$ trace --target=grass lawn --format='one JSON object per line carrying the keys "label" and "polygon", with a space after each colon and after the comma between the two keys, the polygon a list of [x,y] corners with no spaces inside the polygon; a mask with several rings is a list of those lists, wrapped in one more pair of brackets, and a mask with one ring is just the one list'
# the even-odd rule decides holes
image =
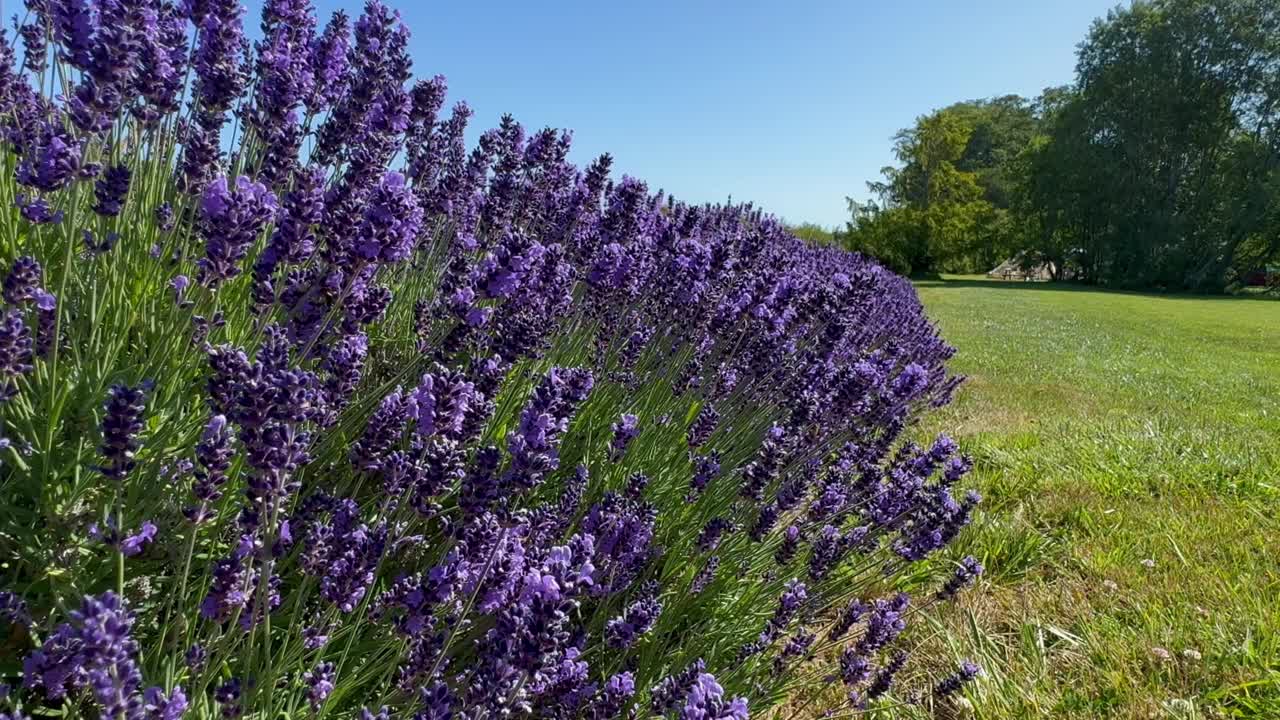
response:
{"label": "grass lawn", "polygon": [[1103,292],[1057,285],[1006,283],[955,277],[917,285],[929,313],[958,351],[953,367],[969,377],[954,403],[931,417],[921,432],[950,432],[977,461],[972,481],[984,493],[986,510],[960,549],[984,560],[989,572],[978,591],[940,614],[926,643],[950,645],[944,651],[981,660],[988,674],[970,695],[979,717],[1280,718],[1280,302]]}

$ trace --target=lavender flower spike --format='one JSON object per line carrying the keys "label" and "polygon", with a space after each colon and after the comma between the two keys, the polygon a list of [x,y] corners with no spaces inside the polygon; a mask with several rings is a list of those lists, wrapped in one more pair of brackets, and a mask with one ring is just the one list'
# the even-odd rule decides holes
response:
{"label": "lavender flower spike", "polygon": [[144,395],[141,389],[116,384],[110,388],[104,408],[105,412],[101,425],[103,438],[101,449],[104,462],[99,468],[103,475],[117,481],[123,480],[136,466],[135,454],[140,447],[137,437],[143,428],[142,415],[145,409]]}
{"label": "lavender flower spike", "polygon": [[613,423],[611,427],[613,434],[610,446],[611,457],[615,460],[621,459],[630,443],[639,433],[638,419],[636,415],[627,413],[622,415],[618,422]]}
{"label": "lavender flower spike", "polygon": [[372,195],[362,223],[357,232],[355,247],[357,256],[366,261],[399,262],[408,258],[414,246],[424,214],[413,193],[408,187],[404,176],[396,172],[387,172]]}
{"label": "lavender flower spike", "polygon": [[747,699],[739,697],[728,701],[724,697],[724,690],[710,673],[700,673],[687,696],[679,716],[680,720],[746,720],[748,716]]}
{"label": "lavender flower spike", "polygon": [[965,685],[982,673],[981,667],[971,661],[965,660],[961,664],[960,668],[953,674],[945,678],[934,687],[934,695],[941,698],[955,694]]}
{"label": "lavender flower spike", "polygon": [[216,179],[207,186],[202,196],[200,215],[200,230],[206,241],[205,256],[198,261],[201,282],[213,287],[241,273],[240,264],[246,256],[250,246],[277,210],[276,198],[265,186],[240,175],[232,185],[225,177]]}

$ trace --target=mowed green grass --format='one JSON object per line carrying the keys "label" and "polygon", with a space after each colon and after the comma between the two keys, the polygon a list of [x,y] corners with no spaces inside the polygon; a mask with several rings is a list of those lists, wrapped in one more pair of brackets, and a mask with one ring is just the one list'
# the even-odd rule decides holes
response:
{"label": "mowed green grass", "polygon": [[986,667],[987,675],[968,695],[978,717],[995,718],[1280,718],[1280,302],[1250,299],[1180,297],[1106,292],[1056,285],[1003,283],[971,278],[951,278],[917,284],[927,312],[958,351],[952,367],[969,378],[952,405],[934,414],[918,432],[952,434],[977,463],[971,482],[985,494],[985,510],[959,550],[980,556],[989,570],[982,584],[955,606],[940,611],[923,641],[945,655],[972,656]]}

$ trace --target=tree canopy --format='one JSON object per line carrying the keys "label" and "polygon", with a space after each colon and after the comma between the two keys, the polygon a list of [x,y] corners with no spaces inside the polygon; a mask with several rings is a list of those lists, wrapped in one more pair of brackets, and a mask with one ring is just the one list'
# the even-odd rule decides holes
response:
{"label": "tree canopy", "polygon": [[1280,5],[1272,0],[1149,0],[1114,10],[1095,22],[1078,50],[1076,80],[1071,86],[1049,89],[1033,100],[1011,95],[958,103],[925,115],[893,138],[898,166],[883,168],[883,181],[868,183],[874,202],[850,202],[851,217],[842,241],[904,272],[985,270],[1012,256],[1050,263],[1057,276],[1117,286],[1218,291],[1280,255]]}

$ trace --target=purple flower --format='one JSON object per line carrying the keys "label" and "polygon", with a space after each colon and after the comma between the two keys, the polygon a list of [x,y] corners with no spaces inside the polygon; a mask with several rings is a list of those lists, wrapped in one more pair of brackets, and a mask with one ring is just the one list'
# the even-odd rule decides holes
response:
{"label": "purple flower", "polygon": [[354,612],[374,582],[374,573],[386,549],[388,529],[384,522],[372,527],[360,522],[358,506],[351,500],[334,501],[328,521],[308,520],[301,538],[303,567],[306,574],[320,578],[320,596],[338,607],[344,613]]}
{"label": "purple flower", "polygon": [[711,674],[700,673],[687,695],[679,716],[680,720],[746,720],[748,716],[747,699],[739,697],[729,700],[725,699],[723,689]]}
{"label": "purple flower", "polygon": [[887,693],[891,686],[894,678],[906,663],[907,654],[901,651],[894,654],[892,658],[876,673],[866,692],[866,696],[869,700],[873,700]]}
{"label": "purple flower", "polygon": [[584,714],[585,720],[610,720],[621,717],[621,712],[626,701],[634,695],[636,690],[633,672],[627,671],[610,676],[604,686],[588,704]]}
{"label": "purple flower", "polygon": [[929,383],[927,372],[922,365],[913,362],[907,365],[903,370],[894,380],[892,384],[893,393],[900,399],[909,400],[919,395]]}
{"label": "purple flower", "polygon": [[626,484],[622,493],[628,498],[638,502],[643,500],[645,490],[648,486],[649,482],[649,477],[639,472],[633,472],[628,476]]}
{"label": "purple flower", "polygon": [[57,312],[57,297],[42,288],[37,288],[34,295],[37,319],[35,349],[36,355],[43,358],[48,357],[56,340]]}
{"label": "purple flower", "polygon": [[699,676],[704,673],[706,667],[703,659],[698,659],[680,672],[660,679],[653,687],[650,694],[650,708],[654,714],[664,715],[676,709],[697,681]]}
{"label": "purple flower", "polygon": [[139,65],[148,69],[135,75],[135,88],[146,102],[135,106],[130,110],[149,127],[154,126],[163,116],[178,110],[188,57],[188,45],[186,20],[175,3],[163,3],[156,10],[155,26],[149,26],[140,39]]}
{"label": "purple flower", "polygon": [[340,10],[334,12],[321,35],[311,42],[309,63],[314,79],[311,93],[306,99],[307,111],[315,115],[336,104],[346,93],[349,67],[347,58],[349,30],[349,20],[345,13]]}
{"label": "purple flower", "polygon": [[984,571],[983,565],[975,558],[967,555],[960,563],[952,577],[940,588],[936,595],[937,600],[944,601],[950,599],[956,595],[964,588],[973,583]]}
{"label": "purple flower", "polygon": [[768,623],[768,632],[775,634],[785,628],[796,615],[808,599],[808,593],[807,586],[798,580],[793,579],[787,582],[784,590],[779,599],[778,606]]}
{"label": "purple flower", "polygon": [[638,419],[636,415],[630,413],[621,415],[618,422],[613,423],[612,428],[613,436],[610,446],[611,457],[616,461],[623,457],[629,444],[639,434]]}
{"label": "purple flower", "polygon": [[86,252],[91,256],[97,256],[108,252],[114,248],[119,239],[119,234],[114,232],[107,233],[100,241],[96,240],[92,231],[85,229],[82,233],[82,239]]}
{"label": "purple flower", "polygon": [[238,615],[241,630],[250,630],[265,613],[273,611],[280,605],[281,599],[278,591],[279,577],[274,575],[267,580],[267,585],[262,591],[266,603],[259,603],[259,588],[262,581],[262,572],[252,565],[253,556],[261,552],[261,543],[251,536],[241,536],[239,543],[230,555],[213,563],[211,575],[212,579],[209,590],[201,605],[200,613],[202,617],[221,623],[228,623]]}
{"label": "purple flower", "polygon": [[688,447],[695,449],[705,444],[715,430],[719,420],[719,413],[709,404],[704,404],[689,429],[687,437]]}
{"label": "purple flower", "polygon": [[362,223],[358,229],[355,244],[356,256],[363,260],[373,262],[393,263],[402,261],[408,258],[416,242],[423,217],[423,212],[411,190],[406,185],[405,177],[397,172],[387,172],[371,195]]}
{"label": "purple flower", "polygon": [[272,278],[278,267],[298,265],[309,259],[315,249],[315,237],[311,229],[321,221],[324,208],[324,173],[322,168],[311,167],[294,175],[294,186],[284,197],[282,208],[267,246],[254,264],[255,299],[265,306],[277,300]]}
{"label": "purple flower", "polygon": [[24,662],[24,687],[41,688],[50,699],[59,699],[76,690],[89,689],[103,717],[140,717],[144,699],[142,695],[142,678],[137,664],[138,646],[131,636],[133,617],[117,594],[109,591],[97,596],[86,596],[79,609],[70,613],[70,622],[60,625]]}
{"label": "purple flower", "polygon": [[368,337],[363,333],[356,332],[344,336],[329,348],[321,364],[321,368],[325,373],[323,384],[325,396],[325,409],[326,415],[322,422],[326,426],[336,422],[338,413],[350,401],[361,378],[368,353]]}
{"label": "purple flower", "polygon": [[653,546],[654,528],[657,512],[653,506],[633,498],[609,491],[600,502],[590,508],[581,523],[582,531],[594,538],[595,552],[593,561],[596,569],[593,579],[595,583],[593,590],[596,594],[605,594],[627,587],[640,573],[655,551]]}
{"label": "purple flower", "polygon": [[590,392],[594,382],[592,374],[584,369],[552,368],[538,386],[521,414],[518,428],[507,435],[507,447],[513,459],[506,481],[522,489],[529,489],[541,483],[546,474],[559,466],[558,443],[560,437],[568,428],[571,417]]}
{"label": "purple flower", "polygon": [[416,422],[416,433],[421,438],[437,435],[456,440],[462,439],[465,422],[473,407],[484,399],[476,392],[475,385],[459,372],[451,372],[437,366],[434,373],[428,373],[423,376],[417,389],[406,397],[409,414]]}
{"label": "purple flower", "polygon": [[694,461],[695,469],[690,484],[690,491],[687,498],[690,502],[700,496],[712,479],[719,475],[721,469],[719,452],[713,452],[707,455],[697,456]]}
{"label": "purple flower", "polygon": [[[406,148],[408,156],[407,174],[413,182],[420,198],[427,197],[434,185],[438,183],[443,170],[444,148],[435,133],[437,118],[444,101],[447,88],[446,79],[438,75],[430,79],[417,81],[411,92],[410,126],[406,140]],[[427,205],[425,209],[432,210],[435,205]]]}
{"label": "purple flower", "polygon": [[308,650],[315,650],[321,648],[328,642],[329,636],[326,630],[320,627],[312,626],[308,626],[303,629],[304,648]]}
{"label": "purple flower", "polygon": [[697,595],[704,591],[710,583],[714,581],[720,562],[719,556],[710,556],[703,567],[694,578],[690,587],[690,594]]}
{"label": "purple flower", "polygon": [[33,224],[39,225],[46,224],[59,224],[65,215],[61,210],[54,210],[45,198],[37,197],[29,197],[23,194],[17,194],[15,198],[15,203],[24,219]]}
{"label": "purple flower", "polygon": [[239,678],[233,677],[214,690],[214,698],[221,707],[221,714],[224,719],[229,720],[240,717],[243,713],[243,707],[241,703],[242,687]]}
{"label": "purple flower", "polygon": [[11,305],[20,305],[33,300],[42,280],[41,266],[35,259],[29,256],[22,256],[15,260],[9,272],[5,277],[3,283],[3,297],[5,302]]}
{"label": "purple flower", "polygon": [[185,712],[188,702],[184,692],[180,686],[176,686],[167,696],[160,687],[150,687],[145,691],[143,710],[145,711],[147,720],[180,720]]}
{"label": "purple flower", "polygon": [[409,98],[402,85],[410,78],[410,63],[407,50],[408,30],[400,21],[399,16],[377,0],[370,0],[355,25],[355,47],[347,56],[350,61],[349,90],[333,108],[319,130],[313,159],[326,164],[346,147],[348,155],[358,160],[348,171],[357,176],[386,164],[396,152],[400,135],[408,125]]}
{"label": "purple flower", "polygon": [[785,431],[777,425],[773,425],[767,432],[756,459],[747,465],[743,471],[743,484],[740,490],[741,496],[747,499],[757,501],[761,500],[765,489],[775,481],[788,454]]}
{"label": "purple flower", "polygon": [[262,153],[258,165],[261,178],[269,185],[290,176],[297,165],[303,130],[298,110],[305,99],[312,95],[315,78],[310,63],[311,45],[314,39],[315,21],[310,3],[293,0],[270,0],[264,4],[262,12],[262,38],[257,44],[256,80],[254,86],[254,106],[248,113],[249,124],[254,128],[261,142]]}
{"label": "purple flower", "polygon": [[[923,475],[897,468],[891,474],[887,489],[877,501],[876,513],[882,518],[893,518],[902,528],[900,536],[893,544],[894,552],[908,560],[920,560],[946,545],[970,522],[973,512],[981,498],[976,492],[969,492],[962,501],[956,503],[946,482],[934,485],[924,485],[921,479]],[[887,514],[896,511],[896,517]]]}
{"label": "purple flower", "polygon": [[202,282],[212,287],[239,274],[241,270],[239,265],[245,257],[249,248],[267,222],[271,220],[277,209],[276,198],[265,186],[240,175],[232,186],[224,176],[207,185],[201,200],[200,227],[206,241],[205,256],[198,261]]}
{"label": "purple flower", "polygon": [[303,682],[306,686],[308,701],[313,712],[318,711],[324,702],[334,689],[335,667],[332,662],[322,662],[310,670],[306,671],[302,676]]}
{"label": "purple flower", "polygon": [[188,669],[194,673],[198,673],[203,669],[207,654],[203,646],[196,644],[192,644],[184,654],[184,662]]}
{"label": "purple flower", "polygon": [[45,27],[40,18],[36,16],[32,21],[22,25],[16,29],[21,38],[24,50],[24,68],[28,73],[37,74],[42,73],[47,63],[47,36]]}
{"label": "purple flower", "polygon": [[734,523],[726,519],[717,517],[707,522],[702,529],[696,540],[696,544],[700,551],[706,552],[713,549],[718,545],[723,534],[734,531],[736,527]]}
{"label": "purple flower", "polygon": [[98,469],[107,477],[121,482],[136,466],[135,455],[140,446],[137,437],[144,427],[142,417],[145,409],[144,394],[141,389],[122,385],[112,385],[108,392],[108,398],[104,405],[104,414],[101,425],[103,440],[100,450],[104,462]]}
{"label": "purple flower", "polygon": [[830,628],[828,634],[828,639],[832,641],[837,640],[850,630],[858,621],[870,611],[871,607],[861,600],[855,598],[846,605]]}
{"label": "purple flower", "polygon": [[128,167],[123,165],[116,165],[108,168],[101,174],[95,183],[94,192],[97,201],[93,209],[97,214],[110,217],[120,214],[124,198],[128,191],[131,177],[131,173]]}
{"label": "purple flower", "polygon": [[816,639],[816,634],[809,630],[802,627],[789,637],[783,645],[782,649],[775,659],[773,667],[775,675],[782,675],[787,669],[789,661],[806,656]]}
{"label": "purple flower", "polygon": [[953,674],[945,678],[936,685],[933,691],[935,696],[941,698],[947,697],[956,693],[964,686],[982,673],[981,667],[971,661],[965,660],[961,664],[959,669]]}
{"label": "purple flower", "polygon": [[431,140],[432,149],[441,159],[443,166],[437,183],[426,189],[427,206],[437,213],[447,213],[455,211],[462,216],[463,226],[459,228],[459,240],[462,245],[474,247],[471,234],[478,219],[471,211],[469,202],[488,169],[490,158],[488,151],[482,144],[468,160],[465,144],[464,132],[474,111],[463,101],[459,101],[452,108],[450,118],[437,126]]}
{"label": "purple flower", "polygon": [[852,687],[862,683],[870,676],[871,666],[867,658],[854,647],[850,646],[843,650],[839,659],[839,670],[841,681],[846,685]]}
{"label": "purple flower", "polygon": [[20,184],[48,192],[52,192],[64,188],[76,177],[81,165],[82,143],[75,140],[60,122],[45,122],[28,143],[16,171],[16,180]]}
{"label": "purple flower", "polygon": [[155,219],[157,224],[161,231],[166,232],[172,229],[174,222],[174,214],[172,206],[170,202],[165,202],[155,208]]}
{"label": "purple flower", "polygon": [[627,648],[634,644],[638,638],[652,629],[662,610],[662,604],[657,598],[657,590],[656,583],[641,589],[641,597],[626,607],[622,615],[612,619],[606,624],[605,631],[606,642],[611,646],[617,648]]}
{"label": "purple flower", "polygon": [[183,136],[183,149],[182,158],[179,164],[179,183],[184,191],[193,193],[201,191],[211,182],[218,173],[222,162],[222,152],[220,146],[220,139],[224,118],[219,114],[207,112],[197,112],[193,120],[180,127],[180,132]]}
{"label": "purple flower", "polygon": [[176,275],[170,282],[170,287],[174,290],[175,302],[179,307],[185,307],[191,303],[186,298],[186,292],[189,288],[191,284],[190,278],[185,275]]}
{"label": "purple flower", "polygon": [[228,110],[243,91],[247,81],[247,71],[243,59],[248,46],[243,34],[243,7],[235,0],[200,0],[199,4],[205,13],[199,18],[192,17],[198,28],[199,41],[191,61],[195,72],[194,96],[205,113],[221,115]]}
{"label": "purple flower", "polygon": [[[351,453],[351,462],[360,470],[376,470],[382,467],[387,455],[402,436],[415,410],[420,408],[420,404],[415,406],[407,402],[401,388],[397,387],[383,399],[369,420],[363,435],[355,444]],[[434,412],[431,416],[434,422]]]}
{"label": "purple flower", "polygon": [[184,513],[188,519],[197,524],[204,522],[212,515],[211,505],[222,497],[221,487],[226,483],[233,450],[231,446],[232,436],[226,416],[216,413],[209,420],[196,447],[196,459],[198,466],[194,473],[195,479],[192,490],[193,495],[199,504],[185,509]]}
{"label": "purple flower", "polygon": [[856,528],[844,534],[831,525],[824,525],[813,542],[813,550],[809,558],[808,571],[809,577],[816,582],[827,578],[847,555],[849,551],[863,540],[868,532],[865,527]]}
{"label": "purple flower", "polygon": [[91,54],[93,47],[92,37],[94,29],[90,10],[85,0],[61,0],[51,3],[52,18],[54,22],[56,38],[62,46],[61,57],[79,70],[86,71],[90,68],[92,60]]}
{"label": "purple flower", "polygon": [[906,628],[906,620],[904,616],[909,604],[909,597],[905,594],[901,593],[888,600],[883,599],[875,601],[874,606],[869,613],[865,632],[857,647],[859,653],[868,657],[876,651],[889,645]]}
{"label": "purple flower", "polygon": [[26,626],[30,624],[31,620],[26,602],[23,598],[10,591],[0,591],[0,621],[9,624]]}
{"label": "purple flower", "polygon": [[120,543],[119,548],[122,554],[128,557],[136,556],[141,553],[145,546],[153,541],[157,532],[156,526],[149,521],[144,521],[139,531],[132,535],[125,537]]}

